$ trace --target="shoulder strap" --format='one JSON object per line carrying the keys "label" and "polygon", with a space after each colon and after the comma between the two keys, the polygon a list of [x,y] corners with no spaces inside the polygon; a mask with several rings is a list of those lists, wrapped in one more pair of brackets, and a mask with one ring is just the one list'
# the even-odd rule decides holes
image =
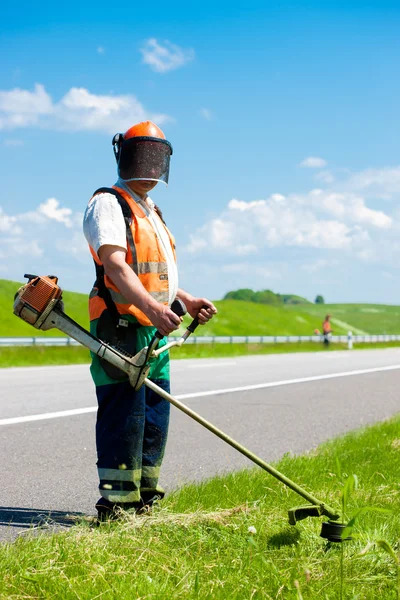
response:
{"label": "shoulder strap", "polygon": [[[99,265],[94,261],[96,272],[96,280],[95,285],[98,289],[98,296],[103,299],[117,327],[118,327],[120,319],[120,315],[108,289],[105,284],[104,277],[105,273],[103,265]],[[93,195],[94,196],[101,193],[108,193],[115,196],[121,208],[126,226],[127,236],[131,234],[130,228],[131,210],[128,204],[121,194],[113,188],[101,187],[96,190]]]}
{"label": "shoulder strap", "polygon": [[121,208],[124,218],[131,218],[131,210],[127,202],[119,192],[113,188],[101,187],[96,190],[93,195],[94,196],[101,193],[108,193],[115,196]]}

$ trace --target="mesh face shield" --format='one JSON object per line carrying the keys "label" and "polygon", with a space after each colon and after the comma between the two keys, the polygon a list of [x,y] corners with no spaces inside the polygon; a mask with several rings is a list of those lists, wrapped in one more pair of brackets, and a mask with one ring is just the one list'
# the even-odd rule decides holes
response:
{"label": "mesh face shield", "polygon": [[126,181],[143,180],[147,180],[161,182],[168,184],[170,158],[172,154],[172,146],[167,140],[158,138],[148,137],[135,137],[125,140],[120,138],[114,142],[114,151],[118,166],[118,173],[121,179]]}

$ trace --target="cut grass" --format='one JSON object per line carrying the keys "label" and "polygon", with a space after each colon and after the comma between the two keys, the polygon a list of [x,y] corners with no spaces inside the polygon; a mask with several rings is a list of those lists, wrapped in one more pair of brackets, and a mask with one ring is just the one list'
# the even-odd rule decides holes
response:
{"label": "cut grass", "polygon": [[0,547],[0,598],[81,599],[181,599],[192,598],[225,600],[230,599],[329,599],[348,598],[392,600],[398,597],[398,562],[400,531],[399,473],[400,469],[400,417],[329,442],[303,456],[287,455],[275,466],[319,498],[339,507],[344,483],[348,475],[357,473],[359,485],[349,497],[346,521],[361,507],[385,509],[390,512],[367,511],[356,521],[353,541],[332,545],[319,537],[321,519],[308,519],[291,528],[287,523],[286,511],[294,505],[305,502],[259,468],[237,472],[185,487],[165,498],[163,506],[148,517],[125,516],[123,521],[94,527],[88,519],[64,532],[53,533],[36,531]]}
{"label": "cut grass", "polygon": [[[348,351],[347,344],[336,343],[327,348],[323,344],[308,342],[300,343],[258,344],[190,344],[184,345],[180,348],[171,348],[171,359],[200,358],[216,358],[265,354],[277,354],[303,352],[329,352],[339,350]],[[35,346],[33,347],[6,347],[0,348],[0,368],[15,367],[84,364],[90,362],[89,350],[79,346],[63,347],[55,347]],[[379,349],[395,347],[400,347],[400,342],[383,342],[379,343],[365,343],[353,346],[357,349]]]}

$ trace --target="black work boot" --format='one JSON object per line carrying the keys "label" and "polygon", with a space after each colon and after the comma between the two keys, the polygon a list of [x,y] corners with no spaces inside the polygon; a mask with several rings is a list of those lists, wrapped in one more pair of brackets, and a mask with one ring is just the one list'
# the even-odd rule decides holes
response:
{"label": "black work boot", "polygon": [[152,508],[159,503],[162,498],[163,498],[164,494],[157,493],[151,496],[144,493],[141,498],[142,502],[142,506],[136,510],[137,514],[149,514],[152,512]]}
{"label": "black work boot", "polygon": [[114,503],[102,497],[96,502],[95,508],[97,509],[98,517],[97,519],[98,523],[113,520],[118,520],[124,512],[132,509],[136,511],[136,512],[141,509],[143,505],[142,502],[130,503]]}

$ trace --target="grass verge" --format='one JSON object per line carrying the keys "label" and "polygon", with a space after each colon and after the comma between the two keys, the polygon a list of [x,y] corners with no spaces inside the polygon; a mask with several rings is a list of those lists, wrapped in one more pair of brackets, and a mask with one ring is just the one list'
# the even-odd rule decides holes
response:
{"label": "grass verge", "polygon": [[[278,354],[302,352],[327,352],[339,350],[348,350],[347,344],[334,343],[327,349],[321,344],[309,342],[302,343],[258,344],[198,344],[184,345],[180,348],[171,348],[171,358],[175,359],[194,358],[217,358],[237,356],[265,354]],[[89,351],[82,347],[73,346],[69,347],[55,347],[35,346],[33,347],[8,347],[0,348],[0,368],[13,367],[61,365],[90,363]],[[380,349],[394,347],[400,347],[400,342],[384,342],[380,343],[366,343],[355,345],[355,349]]]}
{"label": "grass verge", "polygon": [[332,600],[347,598],[392,600],[399,597],[400,503],[399,493],[400,451],[400,416],[394,419],[332,441],[303,456],[286,455],[277,465],[278,469],[330,504],[339,506],[350,474],[357,473],[358,487],[347,493],[346,522],[359,511],[354,527],[352,542],[329,544],[319,536],[321,519],[308,519],[291,528],[287,523],[286,509],[305,502],[260,469],[245,470],[187,486],[171,495],[151,516],[126,515],[122,521],[94,527],[87,519],[63,532],[53,533],[36,531],[0,547],[0,598],[81,599],[181,599],[192,598],[224,600],[229,599],[321,599]]}
{"label": "grass verge", "polygon": [[90,363],[90,353],[86,348],[77,346],[54,347],[36,346],[28,347],[6,347],[0,348],[0,367],[4,368],[9,367],[44,366]]}

